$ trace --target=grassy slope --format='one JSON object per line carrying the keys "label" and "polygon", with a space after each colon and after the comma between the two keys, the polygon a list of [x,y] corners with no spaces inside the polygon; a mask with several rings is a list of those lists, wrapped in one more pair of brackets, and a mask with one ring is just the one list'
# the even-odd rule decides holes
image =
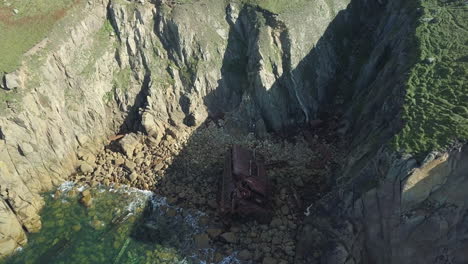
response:
{"label": "grassy slope", "polygon": [[424,14],[416,31],[417,44],[419,49],[419,56],[418,61],[410,72],[407,89],[406,102],[404,106],[403,117],[405,124],[403,130],[394,138],[394,144],[398,150],[413,154],[420,158],[432,150],[442,150],[457,141],[468,141],[468,88],[467,84],[468,62],[468,5],[459,0],[451,1],[427,0],[422,2]]}
{"label": "grassy slope", "polygon": [[[10,72],[14,70],[19,66],[22,55],[45,37],[55,23],[65,15],[67,10],[79,1],[77,0],[35,0],[31,1],[17,0],[8,0],[7,2],[1,1],[0,6],[0,74],[4,72]],[[13,13],[16,8],[18,14]]]}

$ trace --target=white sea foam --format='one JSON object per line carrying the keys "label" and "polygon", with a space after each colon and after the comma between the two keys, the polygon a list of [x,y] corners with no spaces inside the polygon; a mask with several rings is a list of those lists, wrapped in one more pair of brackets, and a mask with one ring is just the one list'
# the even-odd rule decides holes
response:
{"label": "white sea foam", "polygon": [[219,264],[241,264],[241,262],[238,258],[237,260],[237,254],[236,252],[227,257],[222,260]]}
{"label": "white sea foam", "polygon": [[15,252],[19,252],[23,251],[24,248],[20,246],[16,248],[15,251]]}
{"label": "white sea foam", "polygon": [[60,191],[63,192],[71,190],[75,185],[75,183],[71,181],[67,181],[63,183],[58,187],[59,192]]}
{"label": "white sea foam", "polygon": [[[183,214],[184,209],[168,204],[166,197],[161,197],[150,191],[146,190],[142,190],[124,185],[117,188],[114,186],[107,187],[103,185],[98,185],[100,186],[90,188],[97,188],[98,192],[102,193],[107,191],[113,193],[129,194],[128,204],[123,206],[128,213],[126,217],[136,214],[136,210],[139,208],[144,208],[149,200],[156,213],[163,214],[165,210],[160,210],[161,207],[171,208],[179,212],[179,215],[185,215],[182,219],[193,230],[192,234],[195,234],[203,232],[205,228],[199,225],[199,218],[206,215],[203,211],[191,211],[187,214]],[[58,190],[62,192],[66,192],[76,188],[80,193],[89,187],[85,185],[78,185],[72,182],[68,181],[58,187]],[[239,264],[243,263],[237,258],[237,253],[235,252],[216,264]],[[200,264],[214,264],[208,262],[199,260],[200,255],[195,255],[191,257],[192,260],[197,258]],[[206,256],[214,254],[214,249],[206,249],[203,255]],[[189,264],[188,260],[184,259],[178,263],[182,264]],[[55,194],[51,194],[53,198]]]}

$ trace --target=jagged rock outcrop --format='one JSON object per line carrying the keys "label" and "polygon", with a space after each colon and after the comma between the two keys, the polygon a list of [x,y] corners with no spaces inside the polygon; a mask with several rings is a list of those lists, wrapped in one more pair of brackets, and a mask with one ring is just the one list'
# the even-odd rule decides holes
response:
{"label": "jagged rock outcrop", "polygon": [[[3,110],[0,119],[0,195],[3,205],[8,204],[3,209],[9,221],[0,221],[0,245],[2,255],[23,244],[25,240],[25,232],[37,232],[41,226],[39,211],[43,205],[40,193],[48,190],[64,181],[69,174],[75,171],[77,164],[76,151],[79,146],[93,145],[97,146],[112,129],[119,118],[103,100],[107,91],[112,90],[112,82],[108,78],[117,67],[112,50],[103,50],[111,46],[111,41],[103,43],[99,39],[106,17],[106,7],[104,2],[97,2],[84,9],[79,22],[69,25],[66,36],[57,36],[62,29],[58,28],[50,34],[46,48],[34,51],[26,58],[22,67],[16,72],[16,76],[21,76],[21,87],[17,87],[24,95],[17,104],[11,104],[9,109]],[[100,53],[95,52],[99,47]]]}
{"label": "jagged rock outcrop", "polygon": [[[312,217],[306,218],[299,244],[300,250],[307,263],[448,263],[463,263],[467,260],[466,249],[468,245],[465,240],[468,231],[466,226],[467,208],[467,194],[463,191],[467,184],[466,169],[467,171],[468,146],[464,146],[445,154],[437,153],[431,154],[420,167],[413,158],[399,159],[382,151],[351,181],[326,197],[311,212]],[[317,259],[307,251],[312,248],[323,253]],[[361,190],[366,184],[362,180],[375,180],[367,184],[367,190]]]}
{"label": "jagged rock outcrop", "polygon": [[[411,9],[402,1],[391,1],[374,9],[361,8],[364,2],[354,1],[349,8],[361,22],[361,30],[356,33],[373,48],[366,51],[361,50],[360,45],[354,47],[355,52],[350,57],[348,67],[344,72],[337,101],[343,96],[345,117],[342,132],[350,137],[351,142],[346,161],[336,176],[334,190],[310,208],[310,216],[306,218],[298,243],[298,263],[317,263],[463,263],[467,260],[466,250],[468,244],[464,238],[467,234],[466,215],[466,195],[462,193],[467,180],[466,170],[467,146],[460,145],[447,153],[432,153],[421,163],[411,157],[396,153],[390,143],[392,138],[402,128],[401,107],[405,99],[405,74],[412,65],[411,58],[414,45],[414,31],[420,14],[418,9]],[[361,56],[367,59],[358,64]],[[359,65],[359,71],[354,69]]]}
{"label": "jagged rock outcrop", "polygon": [[[174,134],[188,126],[198,126],[209,116],[231,112],[241,105],[237,120],[242,120],[240,128],[249,130],[253,123],[265,130],[265,125],[276,130],[303,118],[304,106],[296,107],[299,88],[292,86],[292,78],[280,76],[283,68],[292,69],[314,44],[327,26],[327,20],[316,24],[316,29],[305,35],[303,30],[286,34],[287,28],[280,19],[264,10],[214,0],[173,6],[157,2],[99,1],[84,3],[83,10],[77,11],[76,18],[70,18],[53,30],[49,37],[27,54],[22,67],[14,73],[21,81],[13,85],[25,95],[15,104],[11,104],[0,119],[0,160],[3,168],[0,187],[3,200],[12,206],[5,208],[16,215],[19,223],[14,231],[2,224],[2,245],[22,240],[9,234],[25,234],[17,227],[22,226],[26,232],[35,232],[41,227],[38,212],[43,205],[40,193],[51,189],[78,167],[88,171],[94,168],[89,161],[77,162],[76,148],[92,148],[101,145],[105,136],[112,131],[143,130],[158,141],[167,133]],[[327,8],[326,17],[329,21],[341,6]],[[211,16],[192,16],[203,12],[209,5]],[[293,50],[289,42],[295,39],[302,47]],[[284,106],[292,107],[288,113],[281,111]],[[281,85],[276,79],[288,79]],[[275,93],[268,94],[272,86]],[[276,48],[269,50],[271,43]],[[9,86],[11,75],[7,75]],[[119,129],[116,124],[123,124]]]}

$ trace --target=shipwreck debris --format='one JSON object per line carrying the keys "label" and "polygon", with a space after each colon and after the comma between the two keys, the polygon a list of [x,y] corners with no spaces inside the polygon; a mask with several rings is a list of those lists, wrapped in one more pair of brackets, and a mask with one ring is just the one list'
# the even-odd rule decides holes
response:
{"label": "shipwreck debris", "polygon": [[226,219],[233,216],[248,217],[252,217],[259,221],[264,221],[268,220],[271,214],[271,207],[270,203],[271,187],[266,174],[264,163],[260,157],[253,152],[235,144],[226,154],[223,174],[220,176],[217,199],[218,203],[218,210],[222,217]]}

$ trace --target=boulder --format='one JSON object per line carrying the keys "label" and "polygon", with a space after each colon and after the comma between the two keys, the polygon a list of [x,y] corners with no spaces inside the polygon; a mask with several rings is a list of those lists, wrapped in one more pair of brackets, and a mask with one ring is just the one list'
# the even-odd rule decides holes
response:
{"label": "boulder", "polygon": [[126,161],[125,162],[125,166],[128,170],[132,171],[136,168],[136,164],[133,162],[128,160]]}
{"label": "boulder", "polygon": [[4,74],[4,88],[8,90],[14,89],[20,87],[20,81],[18,75],[14,73]]}
{"label": "boulder", "polygon": [[231,232],[226,232],[221,235],[221,237],[225,242],[230,243],[236,243],[237,241],[237,237],[235,233]]}
{"label": "boulder", "polygon": [[208,229],[207,230],[208,235],[212,238],[212,239],[218,236],[222,233],[222,230],[219,228],[210,228]]}
{"label": "boulder", "polygon": [[118,166],[119,166],[125,163],[125,162],[124,158],[119,156],[120,157],[118,157],[114,160],[114,164]]}
{"label": "boulder", "polygon": [[130,134],[125,135],[118,143],[123,153],[128,157],[132,157],[136,148],[140,143],[140,141],[138,135],[134,133],[130,133]]}
{"label": "boulder", "polygon": [[199,234],[195,236],[194,240],[196,248],[202,249],[203,248],[209,248],[210,244],[210,239],[207,234]]}
{"label": "boulder", "polygon": [[79,167],[81,172],[85,174],[92,173],[94,169],[93,168],[93,167],[86,162],[81,162],[80,167]]}
{"label": "boulder", "polygon": [[137,180],[139,176],[138,173],[134,172],[132,172],[132,173],[127,176],[129,177],[127,177],[130,182],[132,182],[136,180],[136,178]]}
{"label": "boulder", "polygon": [[262,262],[262,264],[277,264],[277,263],[276,259],[275,259],[271,257],[265,257]]}
{"label": "boulder", "polygon": [[91,207],[92,205],[92,197],[90,192],[87,188],[87,190],[84,190],[81,195],[82,195],[81,200],[80,198],[80,203],[84,205],[86,207]]}
{"label": "boulder", "polygon": [[243,250],[241,251],[240,251],[238,255],[239,259],[246,261],[251,260],[252,256],[252,253],[248,250]]}

